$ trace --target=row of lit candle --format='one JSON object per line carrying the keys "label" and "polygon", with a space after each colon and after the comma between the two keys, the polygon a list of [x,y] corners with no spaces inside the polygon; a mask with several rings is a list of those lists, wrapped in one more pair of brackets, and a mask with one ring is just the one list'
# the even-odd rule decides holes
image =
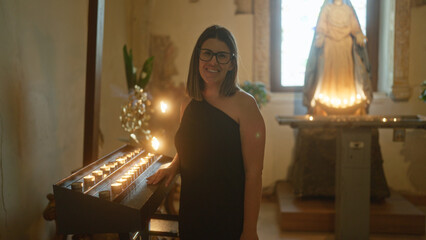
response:
{"label": "row of lit candle", "polygon": [[[382,118],[381,121],[384,122],[397,122],[398,120],[398,118]],[[310,121],[313,121],[314,120],[314,116],[310,115],[306,115],[305,118],[306,118]]]}
{"label": "row of lit candle", "polygon": [[[153,163],[156,159],[154,154],[149,153],[144,157],[139,160],[141,161],[136,161],[130,168],[130,169],[111,185],[111,191],[109,190],[99,191],[99,198],[105,200],[111,200],[111,192],[113,196],[114,196],[120,193],[129,185]],[[107,176],[116,170],[123,165],[129,160],[135,156],[138,152],[130,153],[126,155],[116,159],[115,162],[111,162],[107,164],[105,164],[98,170],[93,171],[91,175],[88,175],[83,178],[83,182],[75,182],[71,184],[71,188],[76,191],[83,192],[83,186],[85,191],[86,191]]]}
{"label": "row of lit candle", "polygon": [[83,182],[75,182],[71,184],[71,189],[75,191],[82,192],[84,187],[84,191],[86,191],[97,183],[99,182],[115,171],[136,155],[142,150],[138,149],[137,149],[127,154],[116,159],[116,160],[103,165],[99,169],[94,171],[89,175],[83,177]]}
{"label": "row of lit candle", "polygon": [[348,100],[348,98],[341,99],[336,97],[330,97],[326,95],[320,93],[315,99],[324,105],[335,108],[346,108],[362,102],[362,101],[366,99],[359,94],[355,95],[357,96],[351,96]]}
{"label": "row of lit candle", "polygon": [[399,120],[396,118],[382,118],[382,122],[386,122],[391,121],[396,122]]}
{"label": "row of lit candle", "polygon": [[116,195],[120,193],[129,185],[141,174],[155,161],[154,154],[148,153],[147,157],[142,158],[130,167],[130,169],[115,182],[116,183],[111,184],[111,191],[113,195]]}

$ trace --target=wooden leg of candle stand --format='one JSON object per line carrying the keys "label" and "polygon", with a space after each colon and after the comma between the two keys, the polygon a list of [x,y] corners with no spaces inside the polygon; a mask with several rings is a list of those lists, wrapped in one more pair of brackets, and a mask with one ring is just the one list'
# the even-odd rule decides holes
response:
{"label": "wooden leg of candle stand", "polygon": [[122,240],[130,240],[131,238],[130,239],[130,234],[128,233],[119,233],[119,239]]}

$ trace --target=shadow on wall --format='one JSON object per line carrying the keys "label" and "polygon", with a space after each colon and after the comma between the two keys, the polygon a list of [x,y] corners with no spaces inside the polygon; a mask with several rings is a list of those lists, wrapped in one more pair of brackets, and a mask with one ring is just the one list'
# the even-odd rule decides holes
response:
{"label": "shadow on wall", "polygon": [[426,174],[425,176],[426,168],[426,147],[426,130],[411,130],[406,132],[406,136],[404,144],[402,148],[401,153],[404,157],[405,161],[409,163],[407,175],[410,182],[414,188],[422,193],[426,193]]}

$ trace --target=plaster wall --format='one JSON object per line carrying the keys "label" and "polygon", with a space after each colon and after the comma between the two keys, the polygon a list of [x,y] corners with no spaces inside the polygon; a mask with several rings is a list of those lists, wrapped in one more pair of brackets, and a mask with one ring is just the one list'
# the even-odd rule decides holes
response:
{"label": "plaster wall", "polygon": [[0,0],[0,155],[0,239],[49,239],[55,230],[54,223],[45,221],[42,216],[43,209],[47,204],[46,194],[52,191],[52,185],[75,169],[80,167],[82,162],[83,119],[84,109],[84,91],[87,19],[87,5],[85,1],[64,1],[42,0],[34,1],[12,0]]}
{"label": "plaster wall", "polygon": [[123,46],[127,43],[127,49],[131,48],[129,39],[131,30],[128,27],[131,20],[131,13],[130,8],[133,4],[133,0],[127,0],[123,1],[106,1],[105,9],[104,30],[103,55],[102,68],[101,98],[100,117],[100,130],[103,136],[104,141],[100,145],[99,156],[103,156],[115,150],[126,143],[124,142],[128,137],[122,128],[119,118],[121,111],[121,106],[127,103],[128,99],[128,93],[125,72],[123,53]]}

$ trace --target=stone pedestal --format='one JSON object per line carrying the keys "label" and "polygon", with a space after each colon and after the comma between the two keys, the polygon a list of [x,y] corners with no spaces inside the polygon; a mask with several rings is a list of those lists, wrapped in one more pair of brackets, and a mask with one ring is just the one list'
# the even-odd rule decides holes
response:
{"label": "stone pedestal", "polygon": [[[297,196],[304,197],[310,196],[335,197],[335,169],[336,165],[338,129],[332,128],[299,128],[296,141],[295,159],[291,168],[289,177]],[[373,129],[371,137],[371,169],[370,178],[371,176],[370,194],[373,199],[384,199],[390,195],[389,189],[385,177],[382,165],[383,161],[380,149],[379,140],[379,134],[377,129]]]}

